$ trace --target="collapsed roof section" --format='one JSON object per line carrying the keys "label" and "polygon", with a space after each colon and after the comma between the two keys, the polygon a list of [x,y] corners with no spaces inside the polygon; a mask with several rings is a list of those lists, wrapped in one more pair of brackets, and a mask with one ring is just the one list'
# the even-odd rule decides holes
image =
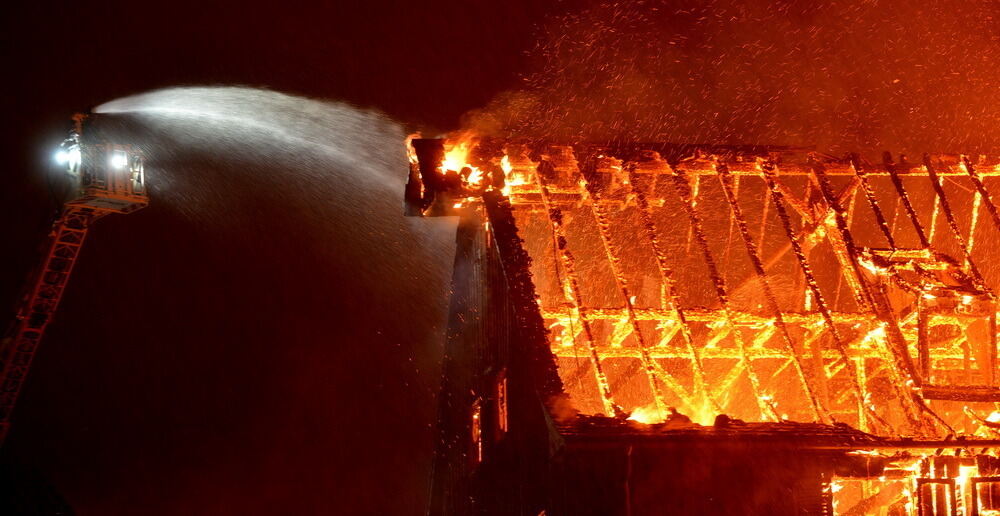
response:
{"label": "collapsed roof section", "polygon": [[912,160],[887,154],[874,163],[856,155],[839,158],[787,147],[741,147],[652,144],[566,145],[466,138],[454,140],[414,140],[407,208],[410,214],[447,215],[480,209],[485,191],[509,204],[530,263],[539,312],[548,330],[548,346],[574,410],[582,414],[627,417],[649,423],[665,421],[675,410],[707,425],[720,413],[749,421],[843,422],[872,434],[934,437],[957,433],[990,435],[984,423],[1000,396],[996,375],[996,309],[993,288],[1000,279],[1000,271],[988,266],[989,253],[1000,239],[1000,216],[989,193],[1000,172],[998,163],[982,156],[934,155]]}

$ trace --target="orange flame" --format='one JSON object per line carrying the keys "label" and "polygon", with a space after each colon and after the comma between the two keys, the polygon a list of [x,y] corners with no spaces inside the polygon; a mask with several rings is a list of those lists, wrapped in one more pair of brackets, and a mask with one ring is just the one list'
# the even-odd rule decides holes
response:
{"label": "orange flame", "polygon": [[442,170],[446,171],[450,170],[455,171],[459,171],[464,167],[468,166],[468,156],[471,150],[471,139],[463,139],[453,143],[449,142],[446,146],[444,158],[441,166]]}
{"label": "orange flame", "polygon": [[660,411],[656,406],[651,404],[647,406],[635,408],[627,419],[633,421],[644,424],[653,424],[662,423],[664,420],[663,416]]}
{"label": "orange flame", "polygon": [[525,185],[530,183],[530,176],[523,171],[516,170],[511,162],[509,155],[504,154],[500,162],[500,166],[504,173],[505,179],[505,185],[502,191],[503,195],[508,196],[511,194],[513,186]]}
{"label": "orange flame", "polygon": [[417,164],[418,162],[416,152],[411,142],[415,139],[421,138],[421,132],[416,132],[414,133],[408,134],[405,140],[405,145],[407,152],[407,156],[411,164]]}
{"label": "orange flame", "polygon": [[456,140],[449,139],[446,144],[445,153],[440,169],[443,174],[449,171],[454,171],[458,172],[467,167],[471,169],[471,173],[466,179],[466,183],[473,186],[478,186],[482,181],[485,175],[482,171],[468,163],[470,154],[474,144],[475,136],[471,133],[461,133]]}

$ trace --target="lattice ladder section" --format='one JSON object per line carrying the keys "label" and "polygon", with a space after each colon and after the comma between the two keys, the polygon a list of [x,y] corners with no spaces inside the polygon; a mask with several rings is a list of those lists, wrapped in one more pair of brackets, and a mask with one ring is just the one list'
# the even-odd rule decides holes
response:
{"label": "lattice ladder section", "polygon": [[47,254],[27,295],[21,303],[13,334],[9,340],[5,340],[0,355],[3,370],[0,374],[0,443],[2,443],[9,428],[11,415],[40,341],[60,301],[90,226],[102,214],[89,208],[70,207],[65,209],[59,219],[54,223]]}

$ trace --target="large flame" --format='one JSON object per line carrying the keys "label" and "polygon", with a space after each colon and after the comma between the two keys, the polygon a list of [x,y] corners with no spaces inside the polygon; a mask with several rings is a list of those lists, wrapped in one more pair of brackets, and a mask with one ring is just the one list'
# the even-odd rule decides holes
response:
{"label": "large flame", "polygon": [[[479,140],[478,136],[471,132],[462,132],[448,136],[444,145],[444,155],[437,171],[442,175],[452,172],[462,173],[467,168],[469,172],[463,178],[463,183],[468,187],[474,189],[483,187],[487,175],[486,171],[470,163],[470,157]],[[524,185],[529,185],[533,182],[530,170],[515,168],[508,155],[504,154],[499,161],[499,167],[504,172],[505,184],[501,191],[502,195],[509,196],[512,192],[512,187]],[[420,133],[414,133],[407,136],[406,141],[407,154],[412,164],[417,162],[416,154],[411,143],[413,139],[421,137]]]}
{"label": "large flame", "polygon": [[461,172],[464,168],[468,168],[472,171],[464,181],[471,186],[479,186],[484,178],[484,173],[480,169],[469,164],[469,155],[475,143],[475,135],[472,133],[463,133],[454,139],[449,139],[445,146],[445,154],[440,169],[443,174],[449,171]]}
{"label": "large flame", "polygon": [[464,139],[454,142],[450,141],[446,146],[444,158],[441,167],[444,170],[460,171],[464,167],[468,166],[468,157],[471,150],[471,139]]}

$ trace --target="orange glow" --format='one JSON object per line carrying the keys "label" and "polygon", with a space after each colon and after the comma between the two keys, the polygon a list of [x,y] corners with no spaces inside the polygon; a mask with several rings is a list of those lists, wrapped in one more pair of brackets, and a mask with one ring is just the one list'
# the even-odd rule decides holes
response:
{"label": "orange glow", "polygon": [[[875,168],[868,193],[860,185],[856,165],[832,160],[820,171],[790,157],[780,170],[759,160],[698,155],[675,166],[651,150],[622,156],[594,147],[491,141],[479,151],[479,141],[465,135],[445,143],[444,169],[458,171],[472,160],[488,173],[503,172],[505,194],[527,253],[540,315],[548,329],[548,345],[573,413],[593,418],[605,429],[628,422],[623,432],[656,434],[687,430],[737,432],[762,422],[789,434],[839,424],[879,437],[935,440],[954,437],[995,438],[1000,417],[1000,374],[996,335],[997,304],[988,279],[978,278],[971,262],[990,263],[996,251],[974,239],[980,205],[995,202],[969,185],[971,173],[997,180],[1000,165],[984,164],[969,171],[953,160],[941,165],[942,182],[957,199],[948,217],[923,168],[908,169],[906,179],[916,220],[908,228],[905,210],[894,208],[896,192],[887,172]],[[878,501],[880,509],[896,515],[916,501],[918,484],[937,494],[943,477],[955,480],[959,510],[970,498],[974,478],[991,474],[975,461],[995,461],[995,450],[958,450],[946,461],[930,449],[912,448],[901,454],[880,448],[850,452],[871,476],[831,479],[828,493],[842,509]],[[466,208],[483,201],[471,193],[457,201]],[[896,217],[883,224],[873,215],[881,200],[880,210]],[[824,173],[835,192],[818,191]],[[497,386],[497,399],[505,399],[503,386]],[[477,169],[468,182],[481,180]]]}
{"label": "orange glow", "polygon": [[531,179],[527,171],[520,170],[516,170],[512,164],[509,156],[505,154],[501,159],[500,164],[505,176],[505,185],[502,192],[505,196],[509,196],[514,188],[511,187],[526,185],[531,183]]}
{"label": "orange glow", "polygon": [[471,435],[474,452],[474,458],[476,463],[481,462],[483,458],[482,413],[482,403],[478,398],[473,404],[471,418]]}
{"label": "orange glow", "polygon": [[416,132],[408,135],[405,140],[405,146],[407,153],[408,159],[410,163],[414,164],[418,163],[416,152],[411,142],[415,139],[421,138],[421,133]]}
{"label": "orange glow", "polygon": [[468,156],[471,149],[471,141],[467,140],[459,140],[446,146],[445,155],[441,166],[442,170],[460,171],[463,167],[468,166]]}
{"label": "orange glow", "polygon": [[511,174],[513,168],[510,162],[509,156],[504,155],[501,160],[500,164],[505,176],[505,184],[502,190],[502,195],[509,197],[511,193],[512,189],[512,183],[510,182]]}
{"label": "orange glow", "polygon": [[467,179],[467,183],[471,185],[477,185],[481,184],[484,175],[482,171],[475,167],[470,167],[472,171]]}
{"label": "orange glow", "polygon": [[501,161],[501,167],[505,174],[509,176],[513,169],[513,168],[510,162],[509,156],[504,155]]}
{"label": "orange glow", "polygon": [[964,489],[967,481],[971,478],[978,475],[978,470],[976,466],[960,466],[959,470],[959,474],[956,478],[956,484]]}
{"label": "orange glow", "polygon": [[656,424],[661,423],[665,420],[664,417],[655,405],[647,405],[649,406],[639,407],[634,410],[627,419],[633,421],[644,424]]}
{"label": "orange glow", "polygon": [[[475,188],[484,186],[484,181],[487,177],[487,171],[470,163],[472,152],[476,147],[479,138],[473,133],[464,131],[445,140],[444,156],[438,170],[442,175],[450,171],[462,173],[463,169],[469,168],[468,176],[463,178],[463,185]],[[509,155],[505,154],[500,159],[498,164],[504,175],[504,187],[500,190],[503,195],[510,196],[516,187],[534,184],[532,173],[536,164],[532,163],[527,167],[523,165],[515,166]],[[407,147],[411,160],[415,160],[415,156],[409,143],[414,137],[419,137],[419,133],[407,137]]]}
{"label": "orange glow", "polygon": [[449,171],[460,172],[467,167],[472,171],[465,180],[466,184],[472,186],[479,186],[484,178],[484,173],[480,169],[469,164],[469,156],[475,142],[475,136],[471,133],[464,133],[455,140],[449,139],[445,146],[445,154],[440,169],[443,174]]}
{"label": "orange glow", "polygon": [[[933,409],[955,428],[969,428],[960,404],[948,397],[964,396],[968,385],[1000,398],[1000,375],[987,369],[991,356],[988,310],[996,306],[967,266],[942,218],[936,226],[922,221],[930,247],[918,247],[914,234],[897,238],[896,248],[886,248],[883,232],[869,214],[871,207],[850,163],[830,163],[825,172],[832,178],[845,213],[837,214],[816,190],[815,171],[793,157],[776,173],[756,159],[695,156],[674,167],[656,152],[637,153],[633,159],[600,149],[591,154],[569,146],[489,141],[465,132],[445,140],[441,171],[464,172],[467,192],[451,201],[464,209],[478,205],[476,183],[490,189],[492,173],[504,173],[503,192],[514,207],[519,233],[532,257],[531,271],[538,293],[536,300],[549,331],[549,345],[574,408],[584,415],[607,415],[612,402],[635,423],[652,424],[674,421],[661,408],[673,406],[690,421],[709,427],[720,413],[742,421],[840,422],[877,435],[936,435],[945,427],[913,419],[912,395],[933,399]],[[935,193],[921,181],[909,179],[917,212],[933,212]],[[953,160],[939,172],[948,177],[949,190],[964,185],[970,175]],[[964,247],[986,264],[990,249],[969,239]],[[968,211],[955,214],[958,230],[969,235],[974,219]],[[787,273],[803,274],[800,260],[809,266],[815,291],[804,280],[786,281]],[[755,253],[774,294],[765,289],[747,253]],[[774,191],[783,196],[784,220],[778,215],[767,179],[773,176]],[[895,195],[890,182],[878,179],[876,201]],[[713,274],[724,280],[728,307],[720,306]],[[698,239],[707,240],[717,271],[708,269]],[[726,195],[717,163],[726,163],[733,195]],[[983,178],[999,175],[992,162],[975,168]],[[987,414],[994,408],[973,400],[969,409]],[[695,210],[703,227],[695,231],[686,209]],[[544,177],[537,174],[540,158],[551,165]],[[855,250],[843,239],[846,229],[854,233]],[[906,370],[901,355],[908,352],[913,366]],[[789,230],[800,246],[798,252],[790,246]],[[896,226],[903,228],[906,214],[900,210]],[[771,295],[781,311],[779,319],[767,296]],[[737,218],[731,204],[742,206],[743,214]],[[927,169],[914,169],[909,175],[927,175]]]}

